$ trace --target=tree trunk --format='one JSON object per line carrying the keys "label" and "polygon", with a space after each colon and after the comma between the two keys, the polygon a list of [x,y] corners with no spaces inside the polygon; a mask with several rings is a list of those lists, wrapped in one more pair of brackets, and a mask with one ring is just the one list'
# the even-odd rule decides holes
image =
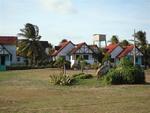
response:
{"label": "tree trunk", "polygon": [[63,72],[66,76],[66,66],[64,64],[63,68],[64,66],[63,71]]}

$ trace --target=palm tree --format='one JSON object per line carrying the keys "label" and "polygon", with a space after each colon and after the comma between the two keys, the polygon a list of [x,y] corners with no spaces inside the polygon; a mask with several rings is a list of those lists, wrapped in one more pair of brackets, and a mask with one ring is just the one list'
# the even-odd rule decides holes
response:
{"label": "palm tree", "polygon": [[79,56],[77,60],[79,67],[80,65],[81,71],[83,74],[84,68],[87,64],[87,63],[83,57],[84,56]]}
{"label": "palm tree", "polygon": [[123,47],[125,47],[129,45],[129,42],[126,40],[122,40],[124,41],[120,42],[120,45]]}
{"label": "palm tree", "polygon": [[113,35],[111,39],[111,43],[114,44],[118,44],[119,42],[119,40],[117,36],[115,35]]}
{"label": "palm tree", "polygon": [[30,58],[31,62],[30,63],[34,65],[36,65],[38,63],[38,59],[42,56],[40,55],[43,55],[43,48],[39,42],[39,41],[41,38],[41,36],[39,34],[39,30],[38,26],[28,23],[24,26],[26,27],[22,29],[20,29],[21,33],[17,33],[19,34],[17,35],[26,39],[21,40],[19,45],[18,52],[17,50],[18,54],[20,54],[26,57]]}
{"label": "palm tree", "polygon": [[139,32],[135,33],[135,37],[137,38],[138,42],[138,46],[142,46],[140,47],[147,45],[146,36],[146,32],[141,31],[137,31]]}
{"label": "palm tree", "polygon": [[54,65],[59,66],[57,67],[62,68],[63,66],[63,72],[64,76],[66,73],[66,64],[67,62],[64,57],[59,57],[56,61]]}
{"label": "palm tree", "polygon": [[147,49],[148,51],[148,46],[146,38],[146,32],[141,31],[137,31],[139,32],[135,33],[135,38],[138,40],[137,45],[143,53],[144,55],[144,62],[145,66],[147,66],[148,60],[149,55],[148,54],[148,53]]}

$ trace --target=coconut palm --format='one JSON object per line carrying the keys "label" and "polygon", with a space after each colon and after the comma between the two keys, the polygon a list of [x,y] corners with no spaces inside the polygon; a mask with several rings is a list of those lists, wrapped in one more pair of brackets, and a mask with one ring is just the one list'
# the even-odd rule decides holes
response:
{"label": "coconut palm", "polygon": [[141,31],[137,31],[139,32],[135,33],[135,37],[137,40],[137,45],[143,53],[144,55],[144,61],[145,67],[148,63],[148,59],[150,56],[148,54],[148,46],[146,38],[146,32]]}
{"label": "coconut palm", "polygon": [[38,63],[39,59],[42,59],[41,55],[42,57],[44,54],[43,48],[39,42],[39,41],[41,38],[41,36],[39,34],[39,30],[38,26],[28,23],[24,26],[26,27],[22,29],[20,29],[21,33],[18,33],[18,36],[25,38],[24,39],[20,41],[18,47],[19,45],[17,53],[26,57],[30,58],[31,61],[30,62],[31,64],[36,65]]}
{"label": "coconut palm", "polygon": [[113,35],[111,39],[111,43],[114,44],[118,44],[119,42],[119,40],[117,36],[115,35]]}
{"label": "coconut palm", "polygon": [[126,40],[124,40],[120,42],[120,45],[123,47],[125,47],[129,45],[129,42]]}

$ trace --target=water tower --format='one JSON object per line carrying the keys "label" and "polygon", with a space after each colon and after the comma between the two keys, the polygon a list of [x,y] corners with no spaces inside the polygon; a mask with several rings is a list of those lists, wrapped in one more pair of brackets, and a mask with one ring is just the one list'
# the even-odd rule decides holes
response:
{"label": "water tower", "polygon": [[98,45],[101,49],[102,45],[102,42],[105,42],[105,48],[107,46],[106,37],[106,35],[104,34],[94,34],[93,37],[93,44],[98,44]]}

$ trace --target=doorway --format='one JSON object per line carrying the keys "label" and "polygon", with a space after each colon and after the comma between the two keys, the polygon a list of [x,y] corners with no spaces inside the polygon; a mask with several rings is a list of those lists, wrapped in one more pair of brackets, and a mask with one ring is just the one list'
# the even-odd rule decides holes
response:
{"label": "doorway", "polygon": [[5,65],[5,56],[1,56],[1,64],[0,65]]}

